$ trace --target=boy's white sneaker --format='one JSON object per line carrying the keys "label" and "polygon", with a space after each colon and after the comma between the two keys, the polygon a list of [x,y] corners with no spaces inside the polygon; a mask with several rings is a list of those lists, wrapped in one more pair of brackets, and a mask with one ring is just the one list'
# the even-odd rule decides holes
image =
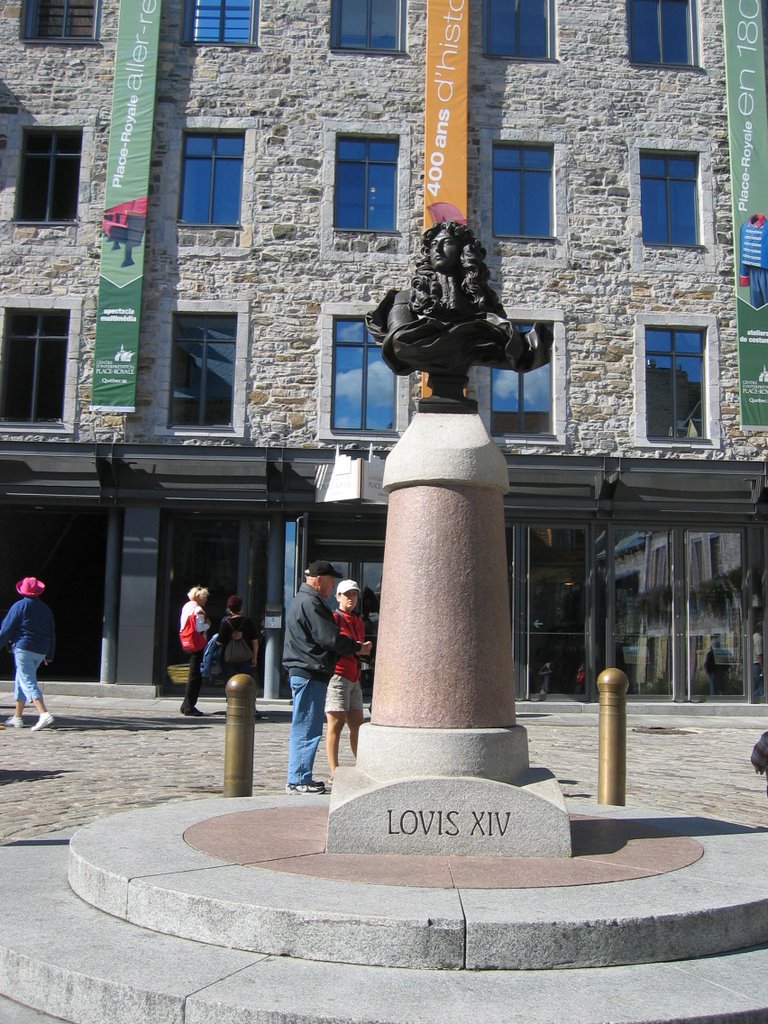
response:
{"label": "boy's white sneaker", "polygon": [[5,725],[10,727],[19,728],[24,728],[23,718],[19,716],[11,716],[5,720]]}
{"label": "boy's white sneaker", "polygon": [[31,731],[36,731],[51,726],[54,722],[54,717],[50,712],[46,712],[41,714],[36,724],[31,727]]}

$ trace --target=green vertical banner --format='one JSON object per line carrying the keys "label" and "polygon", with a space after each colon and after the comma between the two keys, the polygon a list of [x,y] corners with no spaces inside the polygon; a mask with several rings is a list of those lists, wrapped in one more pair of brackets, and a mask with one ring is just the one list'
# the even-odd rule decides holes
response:
{"label": "green vertical banner", "polygon": [[762,0],[723,0],[725,34],[729,140],[733,202],[733,232],[736,268],[736,304],[741,422],[744,429],[764,429],[768,427],[768,125],[766,115],[766,95]]}
{"label": "green vertical banner", "polygon": [[107,164],[105,203],[102,221],[102,236],[93,382],[91,407],[96,410],[126,413],[135,411],[135,399],[143,282],[145,230],[155,104],[161,0],[121,0],[115,63],[115,74]]}

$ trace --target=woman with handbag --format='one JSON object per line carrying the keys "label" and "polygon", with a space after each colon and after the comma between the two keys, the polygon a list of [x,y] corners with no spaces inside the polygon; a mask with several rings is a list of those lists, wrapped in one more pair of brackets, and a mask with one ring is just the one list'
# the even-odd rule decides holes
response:
{"label": "woman with handbag", "polygon": [[[228,598],[226,604],[226,613],[221,621],[216,642],[222,649],[223,676],[225,683],[234,675],[242,673],[256,677],[256,669],[259,647],[259,636],[257,627],[251,618],[242,614],[243,601],[241,597],[235,594]],[[260,714],[256,713],[255,717],[259,718]]]}
{"label": "woman with handbag", "polygon": [[201,664],[210,624],[210,619],[203,609],[209,597],[208,588],[196,586],[191,588],[187,595],[188,599],[181,610],[179,638],[183,651],[189,655],[189,669],[184,699],[180,709],[184,716],[200,717],[204,714],[196,706],[202,684]]}

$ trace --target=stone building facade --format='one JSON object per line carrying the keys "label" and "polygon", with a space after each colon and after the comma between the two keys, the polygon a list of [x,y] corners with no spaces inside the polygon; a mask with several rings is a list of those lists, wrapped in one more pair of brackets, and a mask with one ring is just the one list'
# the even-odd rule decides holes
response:
{"label": "stone building facade", "polygon": [[[57,614],[83,642],[63,648],[61,677],[171,690],[179,657],[174,625],[182,595],[193,582],[210,584],[216,612],[229,592],[242,591],[255,615],[267,608],[265,692],[279,693],[280,611],[306,553],[332,557],[377,592],[386,509],[363,502],[323,503],[315,479],[337,450],[386,453],[413,415],[416,381],[397,379],[391,430],[334,428],[334,322],[363,316],[391,286],[407,283],[422,227],[425,0],[402,0],[402,44],[393,50],[334,46],[331,1],[267,0],[251,9],[252,39],[247,45],[188,41],[189,7],[179,0],[163,4],[147,228],[136,412],[125,415],[91,409],[101,226],[119,3],[102,0],[91,38],[41,38],[30,28],[42,7],[3,0],[0,16],[4,66],[0,83],[0,342],[6,367],[9,319],[22,310],[68,313],[63,413],[57,422],[28,422],[0,415],[3,603],[13,597],[12,580],[34,571],[47,580]],[[494,285],[513,321],[550,321],[554,334],[546,431],[492,431],[509,463],[511,489],[507,504],[518,696],[536,694],[541,663],[555,662],[554,691],[595,700],[591,679],[608,663],[624,666],[637,698],[762,700],[752,634],[762,635],[766,506],[766,434],[740,428],[722,6],[719,0],[690,0],[692,60],[687,64],[650,64],[631,60],[627,9],[608,0],[557,0],[550,4],[550,49],[545,59],[518,59],[488,54],[489,3],[469,0],[469,220],[487,249]],[[182,313],[236,316],[231,423],[216,427],[170,424],[173,318]],[[395,223],[391,231],[340,229],[334,223],[338,137],[397,139]],[[187,133],[237,133],[244,137],[240,213],[237,225],[182,223],[178,214]],[[648,431],[657,369],[646,353],[649,328],[698,331],[703,340],[700,428],[668,439]],[[552,230],[546,237],[494,234],[493,150],[502,145],[545,148],[551,155]],[[26,137],[39,129],[81,132],[76,218],[36,223],[19,215]],[[653,151],[696,158],[696,244],[648,245],[643,238],[641,161]],[[490,372],[475,369],[470,388],[489,427],[494,428]],[[727,669],[714,687],[703,660],[713,639],[720,638]]]}

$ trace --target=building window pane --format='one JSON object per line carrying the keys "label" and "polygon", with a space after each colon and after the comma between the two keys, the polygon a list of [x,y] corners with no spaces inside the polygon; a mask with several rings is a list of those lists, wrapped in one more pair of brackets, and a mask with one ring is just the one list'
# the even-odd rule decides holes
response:
{"label": "building window pane", "polygon": [[336,153],[335,198],[334,227],[342,229],[359,229],[377,231],[394,231],[396,223],[396,195],[398,144],[395,140],[352,138],[338,138]]}
{"label": "building window pane", "polygon": [[[585,662],[585,640],[587,625],[587,551],[585,530],[544,526],[537,526],[528,530],[529,543],[527,572],[528,586],[528,614],[531,625],[528,636],[529,693],[575,693],[579,691],[578,675]],[[582,694],[585,684],[581,681]]]}
{"label": "building window pane", "polygon": [[672,533],[666,530],[652,531],[625,529],[614,533],[615,595],[615,655],[612,664],[626,673],[629,681],[629,695],[672,695],[672,588],[671,584],[672,548]]}
{"label": "building window pane", "polygon": [[738,532],[715,532],[686,531],[687,577],[686,581],[689,653],[689,696],[744,696],[743,640],[744,628],[742,609],[743,566],[742,535]]}
{"label": "building window pane", "polygon": [[630,59],[636,63],[690,65],[694,62],[691,0],[629,0]]}
{"label": "building window pane", "polygon": [[332,8],[332,48],[342,49],[398,51],[403,49],[404,0],[334,0]]}
{"label": "building window pane", "polygon": [[706,435],[703,411],[704,332],[694,330],[647,328],[645,340],[646,350],[646,399],[648,436],[652,438],[700,438]]}
{"label": "building window pane", "polygon": [[99,6],[97,0],[82,0],[76,3],[72,0],[34,0],[28,4],[25,25],[25,37],[32,39],[96,39],[98,30],[98,14]]}
{"label": "building window pane", "polygon": [[489,54],[521,59],[545,59],[551,56],[552,0],[485,0],[484,17],[485,52]]}
{"label": "building window pane", "polygon": [[336,319],[333,325],[333,389],[331,423],[333,429],[342,430],[388,432],[395,429],[395,410],[396,378],[383,362],[380,347],[366,329],[363,319]]}
{"label": "building window pane", "polygon": [[185,36],[186,42],[222,44],[247,44],[255,42],[258,23],[258,5],[252,0],[188,0]]}
{"label": "building window pane", "polygon": [[208,135],[188,134],[184,138],[183,177],[179,220],[183,223],[237,225],[240,221],[240,212],[244,143],[244,135]]}
{"label": "building window pane", "polygon": [[170,425],[215,426],[229,426],[232,422],[233,385],[236,345],[237,316],[231,315],[202,315],[178,314],[174,320]]}
{"label": "building window pane", "polygon": [[76,218],[81,154],[81,132],[51,130],[46,132],[30,132],[24,135],[22,152],[17,217],[19,221],[42,222],[72,221]]}
{"label": "building window pane", "polygon": [[[551,363],[526,373],[496,369],[491,369],[491,433],[496,434],[550,434],[552,430],[552,396]],[[516,323],[516,327],[523,335],[531,329],[531,324]]]}
{"label": "building window pane", "polygon": [[695,156],[670,154],[649,153],[640,155],[641,195],[641,208],[643,240],[646,244],[696,245],[698,241],[697,203],[698,199],[698,162]]}
{"label": "building window pane", "polygon": [[7,324],[2,355],[2,387],[0,393],[0,418],[4,421],[29,422],[61,422],[63,414],[64,392],[69,314],[45,312],[11,312],[6,317]]}
{"label": "building window pane", "polygon": [[552,213],[552,149],[547,147],[532,147],[498,144],[493,146],[493,234],[528,237],[551,237],[553,220]]}

